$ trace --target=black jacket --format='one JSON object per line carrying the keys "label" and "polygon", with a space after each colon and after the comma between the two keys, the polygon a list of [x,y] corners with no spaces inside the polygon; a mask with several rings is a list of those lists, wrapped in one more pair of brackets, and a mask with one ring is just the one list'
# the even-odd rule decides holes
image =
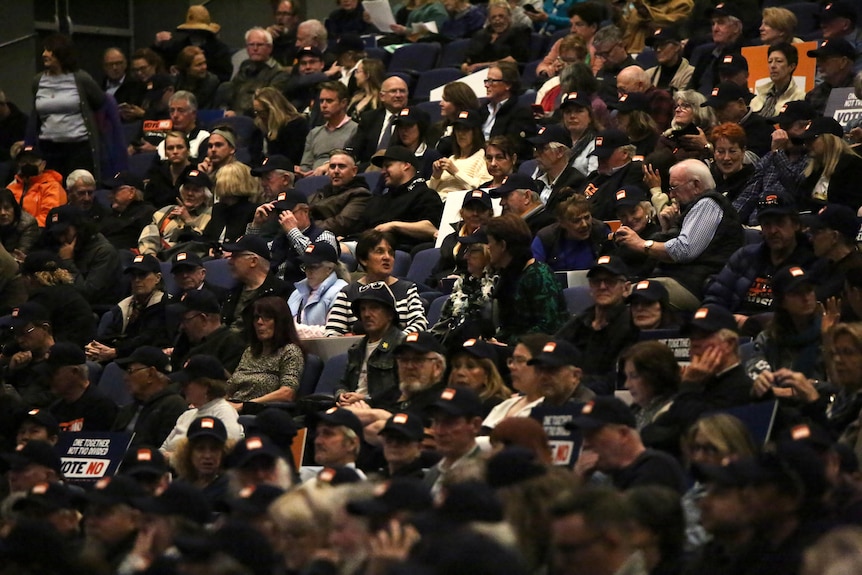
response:
{"label": "black jacket", "polygon": [[[862,205],[862,187],[860,187],[860,175],[862,175],[862,157],[855,154],[843,154],[839,160],[832,175],[829,180],[828,193],[828,202],[841,204],[849,207],[855,211]],[[823,171],[813,174],[804,180],[801,186],[801,197],[803,201],[800,210],[807,210],[818,211],[825,203],[812,199],[812,192]]]}
{"label": "black jacket", "polygon": [[[491,136],[503,135],[507,136],[515,143],[518,154],[521,158],[528,158],[532,156],[532,146],[524,138],[533,136],[537,129],[536,123],[533,117],[532,111],[527,105],[521,105],[518,101],[517,95],[513,94],[500,108],[497,112],[495,121],[490,131]],[[483,101],[479,109],[480,122],[484,125],[490,115],[490,111],[487,105],[487,101]]]}
{"label": "black jacket", "polygon": [[616,192],[625,186],[632,185],[643,186],[643,161],[633,161],[609,175],[600,174],[597,170],[593,172],[587,177],[587,182],[582,191],[590,203],[590,210],[593,217],[606,221],[616,219]]}
{"label": "black jacket", "polygon": [[[442,215],[443,205],[438,193],[430,189],[422,178],[417,177],[400,186],[388,188],[384,195],[372,196],[369,200],[362,215],[360,229],[366,230],[373,228],[380,224],[392,221],[416,222],[427,220],[436,226],[440,221]],[[424,240],[399,232],[395,232],[396,245],[392,247],[400,250],[409,251]]]}
{"label": "black jacket", "polygon": [[229,294],[222,307],[222,323],[227,326],[231,327],[234,331],[238,331],[251,323],[252,305],[254,301],[263,297],[272,296],[287,298],[292,290],[290,286],[281,280],[270,274],[258,288],[246,307],[239,311],[242,317],[242,326],[235,326],[235,318],[238,304],[244,288],[242,284],[235,287]]}
{"label": "black jacket", "polygon": [[143,402],[135,402],[121,408],[118,413],[113,425],[113,431],[125,431],[133,419],[136,413],[140,412],[133,428],[134,434],[131,446],[147,445],[156,447],[161,446],[176,424],[178,418],[188,407],[187,402],[178,393],[165,388]]}
{"label": "black jacket", "polygon": [[101,220],[99,228],[103,236],[118,250],[128,250],[137,248],[140,235],[144,227],[151,223],[155,208],[151,204],[139,201],[134,201],[122,212],[117,212],[113,210]]}

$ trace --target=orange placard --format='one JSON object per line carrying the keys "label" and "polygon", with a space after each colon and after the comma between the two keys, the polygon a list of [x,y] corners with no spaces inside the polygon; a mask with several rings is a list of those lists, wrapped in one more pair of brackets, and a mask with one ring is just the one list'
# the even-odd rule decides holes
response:
{"label": "orange placard", "polygon": [[[749,70],[749,89],[754,93],[756,87],[769,81],[768,56],[768,45],[746,47],[742,48],[742,55],[747,59]],[[792,44],[798,50],[799,62],[794,74],[794,80],[798,83],[804,82],[804,89],[806,93],[814,88],[816,61],[807,55],[807,51],[817,49],[817,41],[807,42]]]}
{"label": "orange placard", "polygon": [[172,127],[172,121],[169,119],[162,120],[148,120],[143,122],[143,131],[148,132],[166,132],[171,131]]}

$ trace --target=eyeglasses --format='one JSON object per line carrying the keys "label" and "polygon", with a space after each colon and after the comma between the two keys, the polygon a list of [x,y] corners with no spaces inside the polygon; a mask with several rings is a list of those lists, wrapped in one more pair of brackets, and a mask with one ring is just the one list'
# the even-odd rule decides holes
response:
{"label": "eyeglasses", "polygon": [[408,89],[394,88],[393,89],[385,90],[386,91],[381,91],[381,93],[392,94],[402,94],[400,93],[406,94],[408,93]]}
{"label": "eyeglasses", "polygon": [[323,263],[317,263],[313,264],[301,264],[300,267],[301,271],[305,272],[308,271],[314,271],[319,269],[323,267]]}
{"label": "eyeglasses", "polygon": [[588,282],[591,287],[599,287],[603,284],[608,287],[614,287],[618,285],[624,281],[620,278],[614,277],[605,277],[597,278],[593,278],[589,278]]}
{"label": "eyeglasses", "polygon": [[668,192],[671,193],[676,191],[693,182],[695,181],[693,180],[689,180],[689,181],[673,186],[668,187]]}
{"label": "eyeglasses", "polygon": [[373,290],[384,289],[388,287],[385,282],[381,281],[377,281],[363,286],[360,286],[358,292],[363,293],[368,290]]}
{"label": "eyeglasses", "polygon": [[142,366],[144,367],[132,368],[131,367],[126,370],[127,374],[132,375],[137,372],[140,371],[149,369],[150,366]]}
{"label": "eyeglasses", "polygon": [[246,47],[249,48],[257,49],[262,48],[268,45],[269,44],[263,43],[246,43]]}
{"label": "eyeglasses", "polygon": [[27,335],[33,332],[37,327],[38,326],[33,326],[28,329],[22,332],[17,332],[16,330],[15,335],[18,336],[22,336]]}
{"label": "eyeglasses", "polygon": [[829,351],[829,355],[832,357],[851,357],[860,355],[859,350],[851,348],[837,348]]}
{"label": "eyeglasses", "polygon": [[521,366],[526,365],[529,360],[528,358],[521,356],[514,356],[507,359],[507,366],[511,368],[516,365]]}
{"label": "eyeglasses", "polygon": [[502,79],[487,78],[482,82],[486,85],[488,85],[498,83],[502,83],[506,82],[506,81]]}
{"label": "eyeglasses", "polygon": [[681,103],[677,103],[674,107],[674,109],[678,109],[689,110],[693,109],[693,106],[691,104],[687,103],[679,102]]}
{"label": "eyeglasses", "polygon": [[689,448],[691,453],[695,453],[700,452],[709,455],[716,455],[720,453],[720,450],[715,446],[709,443],[695,443],[697,442],[691,444]]}

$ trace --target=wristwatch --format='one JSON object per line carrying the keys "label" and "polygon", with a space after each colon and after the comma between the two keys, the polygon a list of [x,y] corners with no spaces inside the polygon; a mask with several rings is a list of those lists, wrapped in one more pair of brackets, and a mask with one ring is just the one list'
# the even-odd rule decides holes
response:
{"label": "wristwatch", "polygon": [[644,252],[649,252],[649,251],[653,246],[655,242],[653,241],[655,240],[646,240],[643,245],[643,248]]}

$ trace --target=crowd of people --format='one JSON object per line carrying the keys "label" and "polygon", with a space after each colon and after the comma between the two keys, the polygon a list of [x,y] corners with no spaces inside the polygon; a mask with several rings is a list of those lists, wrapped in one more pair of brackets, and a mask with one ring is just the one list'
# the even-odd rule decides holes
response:
{"label": "crowd of people", "polygon": [[[359,0],[342,0],[325,21],[306,18],[299,0],[274,1],[272,19],[244,32],[245,46],[227,46],[205,5],[190,6],[185,21],[129,55],[115,46],[104,51],[101,73],[80,68],[72,36],[47,35],[28,107],[0,96],[0,311],[0,496],[0,573],[386,575],[393,573],[602,575],[763,574],[833,575],[862,572],[862,255],[860,249],[862,127],[826,115],[831,91],[848,88],[862,100],[862,8],[850,0],[780,4],[744,0],[490,0],[410,0],[393,7],[395,25],[379,31]],[[439,109],[416,98],[417,73],[386,70],[390,52],[417,42],[464,50],[450,72],[483,75],[483,92],[458,79],[443,86]],[[116,473],[85,484],[66,474],[62,439],[85,431],[130,442]],[[336,375],[325,382],[312,342],[346,342]],[[769,79],[750,78],[746,46],[764,46]],[[796,72],[804,56],[817,61],[814,78]]]}

